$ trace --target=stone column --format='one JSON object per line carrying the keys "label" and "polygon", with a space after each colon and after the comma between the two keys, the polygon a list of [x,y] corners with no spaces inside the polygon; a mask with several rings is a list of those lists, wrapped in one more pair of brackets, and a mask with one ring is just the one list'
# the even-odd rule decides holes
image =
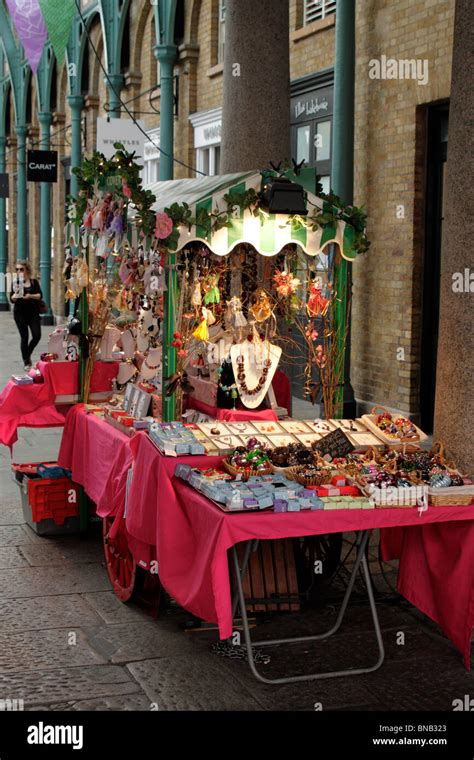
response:
{"label": "stone column", "polygon": [[269,167],[269,161],[276,163],[284,159],[290,160],[289,25],[289,0],[228,0],[226,10],[226,32],[223,88],[224,92],[221,155],[221,174]]}
{"label": "stone column", "polygon": [[445,442],[449,457],[454,459],[461,470],[474,475],[473,431],[474,407],[472,384],[474,373],[474,342],[472,324],[474,281],[472,250],[472,241],[474,234],[473,134],[474,112],[474,87],[465,85],[474,79],[474,48],[472,44],[472,30],[474,23],[474,6],[471,0],[456,0],[454,38],[446,184],[444,204],[445,210],[441,267],[440,308],[434,439]]}

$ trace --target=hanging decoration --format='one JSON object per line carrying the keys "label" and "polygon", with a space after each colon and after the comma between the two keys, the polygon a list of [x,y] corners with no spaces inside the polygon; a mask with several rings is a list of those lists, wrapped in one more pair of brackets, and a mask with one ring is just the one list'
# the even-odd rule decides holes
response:
{"label": "hanging decoration", "polygon": [[77,10],[75,0],[38,0],[47,29],[50,41],[55,54],[59,68],[64,63],[65,52],[71,31],[73,20]]}
{"label": "hanging decoration", "polygon": [[19,38],[23,46],[26,57],[33,73],[36,73],[47,38],[47,31],[45,22],[42,15],[38,0],[5,0],[15,28]]}

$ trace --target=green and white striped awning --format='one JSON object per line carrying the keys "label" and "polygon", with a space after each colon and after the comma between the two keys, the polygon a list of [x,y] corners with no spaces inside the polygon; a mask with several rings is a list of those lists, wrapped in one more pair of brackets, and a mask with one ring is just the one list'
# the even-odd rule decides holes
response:
{"label": "green and white striped awning", "polygon": [[[298,244],[308,255],[317,256],[330,243],[338,244],[342,256],[351,261],[356,255],[353,246],[355,231],[351,226],[340,220],[336,224],[312,231],[309,227],[287,224],[288,216],[284,214],[268,214],[268,219],[263,223],[249,211],[237,208],[231,226],[222,228],[206,236],[206,230],[194,225],[190,231],[184,226],[180,227],[180,233],[177,250],[181,249],[192,241],[201,240],[217,255],[229,254],[238,243],[252,244],[259,253],[265,256],[277,255],[286,245],[292,243]],[[175,203],[187,202],[194,217],[201,207],[208,211],[223,210],[227,207],[223,196],[230,191],[241,192],[252,188],[259,192],[261,188],[262,177],[260,173],[248,172],[235,174],[158,182],[147,187],[156,195],[155,211],[161,211]],[[315,205],[318,209],[323,209],[324,201],[307,191],[308,209],[310,215]]]}

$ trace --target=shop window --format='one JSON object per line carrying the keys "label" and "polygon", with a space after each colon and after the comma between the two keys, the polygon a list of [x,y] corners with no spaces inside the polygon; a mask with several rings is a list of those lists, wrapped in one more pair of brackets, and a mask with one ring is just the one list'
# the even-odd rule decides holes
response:
{"label": "shop window", "polygon": [[224,59],[225,31],[226,4],[226,0],[219,0],[218,19],[218,38],[217,59],[217,63],[223,63]]}
{"label": "shop window", "polygon": [[219,144],[196,149],[196,168],[198,171],[210,176],[218,175],[220,170],[220,145]]}
{"label": "shop window", "polygon": [[305,26],[312,23],[336,12],[336,0],[304,0],[303,26]]}

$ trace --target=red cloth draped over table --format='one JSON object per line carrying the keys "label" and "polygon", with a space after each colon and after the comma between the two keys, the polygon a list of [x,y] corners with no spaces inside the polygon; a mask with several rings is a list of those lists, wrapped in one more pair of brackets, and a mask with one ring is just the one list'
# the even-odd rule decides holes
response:
{"label": "red cloth draped over table", "polygon": [[[232,626],[227,550],[236,543],[253,538],[270,539],[413,524],[417,532],[436,531],[445,539],[438,546],[444,546],[444,554],[439,561],[445,572],[429,575],[408,571],[418,600],[412,602],[421,609],[433,598],[439,598],[445,618],[453,613],[453,626],[444,630],[464,655],[464,663],[469,667],[469,641],[465,633],[474,626],[473,583],[474,561],[474,506],[431,508],[420,515],[416,509],[347,510],[291,514],[255,513],[225,514],[204,497],[173,477],[177,462],[188,461],[198,466],[215,464],[216,458],[191,457],[175,459],[161,456],[146,436],[136,436],[131,445],[134,456],[134,474],[128,502],[126,519],[127,531],[140,542],[154,544],[160,578],[165,588],[178,603],[204,620],[218,623],[221,638],[230,637]],[[455,567],[454,557],[458,557],[457,542],[461,535],[473,537],[466,547],[461,565]],[[413,546],[413,558],[415,562],[423,545],[421,541],[419,551]],[[445,538],[452,534],[453,543]],[[470,604],[463,606],[470,595]]]}
{"label": "red cloth draped over table", "polygon": [[66,419],[57,463],[72,471],[72,479],[83,486],[86,492],[96,505],[98,515],[104,517],[124,509],[127,474],[133,460],[130,448],[130,438],[126,435],[92,414],[86,414],[83,405],[79,404],[72,408]]}
{"label": "red cloth draped over table", "polygon": [[[470,669],[471,639],[474,623],[474,521],[460,521],[441,525],[437,524],[390,529],[381,531],[381,544],[382,558],[386,560],[399,558],[397,589],[404,597],[439,625],[443,631],[463,654],[466,668]],[[440,509],[432,507],[428,512]]]}
{"label": "red cloth draped over table", "polygon": [[[55,427],[64,425],[65,414],[55,406],[56,395],[73,395],[78,393],[78,363],[70,362],[40,362],[36,365],[41,371],[44,379],[43,383],[22,386],[9,381],[0,395],[0,443],[12,447],[18,438],[17,427]],[[95,362],[91,381],[91,393],[111,390],[112,379],[117,375],[118,363]]]}
{"label": "red cloth draped over table", "polygon": [[147,568],[152,559],[158,559],[158,573],[165,588],[182,606],[205,620],[218,623],[221,638],[227,638],[232,632],[230,588],[227,550],[235,544],[252,538],[271,539],[375,528],[404,530],[399,572],[399,590],[410,601],[440,624],[447,635],[462,653],[466,667],[470,666],[470,637],[474,622],[474,507],[433,507],[420,514],[417,509],[346,510],[275,514],[269,512],[229,514],[223,512],[201,495],[173,476],[177,463],[185,462],[197,466],[216,466],[219,457],[189,457],[169,458],[162,456],[145,433],[140,433],[130,439],[100,419],[76,407],[67,417],[59,461],[61,465],[72,469],[74,480],[84,485],[86,492],[97,502],[99,515],[124,515],[127,472],[133,460],[133,475],[125,516],[130,548],[139,564]]}
{"label": "red cloth draped over table", "polygon": [[209,416],[215,419],[223,421],[239,421],[258,420],[277,421],[278,417],[274,411],[270,409],[264,409],[259,411],[255,410],[224,409],[212,406],[192,397],[188,397],[187,404],[187,409],[193,409]]}

